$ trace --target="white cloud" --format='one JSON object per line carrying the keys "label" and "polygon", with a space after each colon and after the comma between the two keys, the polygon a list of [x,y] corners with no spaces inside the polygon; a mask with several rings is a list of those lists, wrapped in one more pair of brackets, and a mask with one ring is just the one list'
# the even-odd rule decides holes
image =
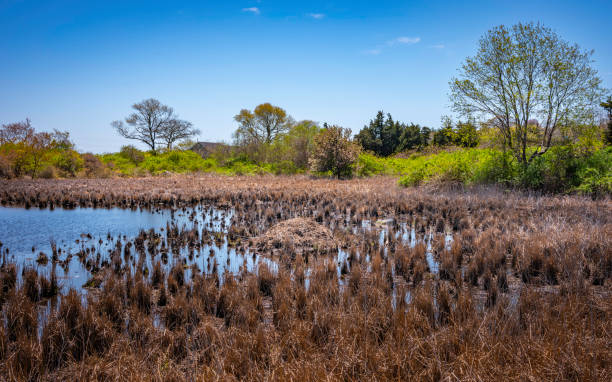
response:
{"label": "white cloud", "polygon": [[388,41],[387,45],[404,44],[410,45],[415,44],[421,41],[421,37],[406,37],[402,36],[404,37],[399,37],[390,41]]}
{"label": "white cloud", "polygon": [[432,45],[431,47],[437,49],[444,49],[445,47],[445,45],[443,44],[434,44],[436,45]]}
{"label": "white cloud", "polygon": [[249,12],[255,14],[260,14],[260,12],[259,8],[255,7],[250,7],[246,8],[243,8],[242,11],[245,12]]}
{"label": "white cloud", "polygon": [[308,14],[308,16],[314,19],[318,19],[316,20],[322,19],[326,16],[325,15],[321,13],[312,13]]}

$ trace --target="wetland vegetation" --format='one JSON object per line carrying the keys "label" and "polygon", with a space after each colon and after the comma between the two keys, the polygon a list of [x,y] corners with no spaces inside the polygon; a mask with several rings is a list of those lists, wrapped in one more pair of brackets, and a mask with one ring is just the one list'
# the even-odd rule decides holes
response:
{"label": "wetland vegetation", "polygon": [[[129,231],[92,232],[86,223],[81,236],[50,239],[49,248],[39,244],[35,251],[48,251],[46,266],[26,247],[28,259],[4,245],[2,251],[2,317],[0,348],[2,374],[9,379],[69,379],[242,380],[472,379],[607,380],[611,377],[612,267],[612,207],[608,199],[594,200],[576,196],[537,196],[491,188],[463,189],[400,188],[395,179],[382,177],[350,180],[311,179],[307,177],[176,176],[128,179],[26,180],[1,181],[0,200],[3,206],[26,214],[39,207],[48,213],[106,215],[115,208],[162,217],[167,222]],[[52,270],[85,272],[81,282],[71,284]]]}

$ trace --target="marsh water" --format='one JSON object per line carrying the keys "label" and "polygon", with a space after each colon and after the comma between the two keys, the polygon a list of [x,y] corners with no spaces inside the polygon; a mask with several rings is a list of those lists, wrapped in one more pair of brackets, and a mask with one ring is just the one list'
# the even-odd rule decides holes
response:
{"label": "marsh water", "polygon": [[[231,223],[232,211],[200,205],[192,208],[180,210],[168,209],[105,209],[87,208],[65,209],[31,209],[7,207],[0,207],[0,250],[3,262],[14,262],[20,271],[31,267],[48,276],[53,270],[59,280],[63,293],[67,292],[70,288],[81,289],[92,276],[92,260],[98,265],[105,262],[110,263],[114,250],[122,253],[125,261],[131,264],[132,268],[139,266],[151,271],[154,262],[160,259],[155,256],[139,256],[135,251],[125,257],[125,248],[135,242],[136,237],[144,232],[156,232],[164,248],[169,230],[195,233],[202,238],[202,245],[195,247],[182,246],[170,249],[170,242],[165,250],[171,256],[162,256],[163,266],[167,271],[179,261],[183,264],[188,278],[194,265],[200,272],[209,273],[217,272],[221,278],[225,270],[235,274],[243,267],[252,272],[259,262],[265,262],[270,268],[276,269],[277,265],[273,260],[245,250],[237,250],[228,243],[227,233]],[[427,261],[431,272],[437,273],[438,265],[431,252],[431,235],[417,235],[414,229],[404,223],[394,233],[404,242],[413,246],[419,241],[424,241],[428,246]],[[379,230],[379,241],[382,247],[389,232],[386,226],[371,225],[367,220],[354,230]],[[340,249],[336,258],[339,276],[341,266],[348,254]],[[447,245],[452,240],[447,235]],[[204,235],[212,239],[204,240]]]}
{"label": "marsh water", "polygon": [[[6,207],[0,207],[0,250],[2,254],[2,261],[16,263],[20,272],[25,268],[34,268],[40,273],[49,275],[53,269],[59,280],[64,293],[71,288],[80,289],[92,275],[82,257],[95,258],[98,263],[108,261],[114,249],[133,243],[135,238],[143,231],[161,233],[174,228],[184,231],[194,230],[211,235],[227,233],[232,212],[199,206],[185,211],[165,209],[154,210],[134,209],[100,209],[88,208],[66,209],[30,209]],[[226,270],[235,273],[245,264],[250,271],[258,261],[260,257],[241,253],[229,247],[225,235],[217,235],[218,240],[208,245],[202,245],[195,251],[191,248],[176,248],[173,252],[176,256],[169,256],[164,265],[167,271],[177,262],[182,262],[186,269],[186,277],[190,276],[191,268],[194,264],[203,272],[210,273],[213,269],[221,275]],[[150,270],[153,264],[151,257],[145,255],[144,266]],[[133,253],[131,263],[135,266],[138,254]],[[57,261],[53,261],[54,246]],[[41,262],[41,256],[48,260]],[[78,257],[78,253],[87,255]]]}

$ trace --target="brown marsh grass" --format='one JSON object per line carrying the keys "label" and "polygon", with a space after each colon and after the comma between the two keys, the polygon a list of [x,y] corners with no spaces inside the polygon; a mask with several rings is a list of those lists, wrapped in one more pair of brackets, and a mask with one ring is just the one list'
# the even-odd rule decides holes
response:
{"label": "brown marsh grass", "polygon": [[[342,181],[296,177],[225,177],[205,175],[162,178],[10,181],[0,182],[0,203],[30,207],[102,207],[187,209],[200,203],[233,210],[227,237],[231,245],[246,252],[253,249],[258,238],[280,222],[299,217],[312,219],[332,233],[344,258],[335,251],[301,251],[287,239],[273,250],[280,253],[277,270],[261,261],[252,273],[242,267],[239,273],[216,275],[217,260],[213,252],[204,256],[210,270],[186,272],[178,247],[196,250],[206,243],[220,240],[210,225],[188,230],[168,224],[164,232],[144,231],[128,246],[116,245],[107,264],[94,265],[93,252],[80,254],[96,271],[101,285],[85,294],[73,290],[59,297],[46,316],[38,313],[57,295],[57,283],[29,268],[18,277],[16,265],[3,260],[0,271],[0,375],[7,380],[340,380],[469,380],[612,381],[612,205],[609,199],[593,200],[571,196],[539,196],[486,188],[466,190],[400,189],[390,177]],[[354,228],[392,218],[381,240],[380,229],[362,230]],[[402,226],[419,237],[431,237],[431,242],[401,240]],[[174,262],[167,272],[163,267],[164,259]],[[144,267],[146,257],[151,257],[151,270]]]}

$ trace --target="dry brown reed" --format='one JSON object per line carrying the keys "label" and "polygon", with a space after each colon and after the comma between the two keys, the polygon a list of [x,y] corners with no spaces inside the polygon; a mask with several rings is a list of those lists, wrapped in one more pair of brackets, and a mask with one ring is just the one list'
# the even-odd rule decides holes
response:
{"label": "dry brown reed", "polygon": [[[303,177],[218,177],[209,175],[143,179],[0,181],[1,204],[36,206],[39,198],[58,206],[181,208],[203,203],[233,209],[229,231],[233,247],[244,247],[278,223],[299,217],[312,219],[330,231],[347,257],[340,260],[336,253],[301,253],[294,247],[273,248],[285,259],[275,269],[260,261],[255,270],[217,276],[217,256],[204,254],[210,268],[202,273],[193,268],[189,278],[179,248],[188,247],[198,256],[198,246],[221,244],[224,240],[208,226],[199,231],[168,225],[164,233],[143,230],[132,246],[114,247],[113,260],[98,269],[103,281],[99,289],[84,295],[70,290],[42,321],[38,316],[58,291],[57,283],[29,268],[18,277],[16,265],[4,262],[0,269],[0,295],[3,323],[0,327],[0,375],[7,380],[346,380],[484,380],[593,381],[612,380],[612,207],[610,201],[566,196],[548,197],[486,189],[459,190],[399,189],[393,179],[313,180]],[[414,247],[390,234],[379,243],[379,231],[352,229],[387,216],[395,220],[388,232],[401,232],[403,224],[421,238],[433,235],[431,246],[419,239]],[[142,271],[149,257],[152,273]],[[448,247],[444,239],[448,233],[454,238]],[[172,266],[164,272],[164,257]],[[53,250],[55,260],[65,255]],[[429,269],[431,258],[439,265]]]}

